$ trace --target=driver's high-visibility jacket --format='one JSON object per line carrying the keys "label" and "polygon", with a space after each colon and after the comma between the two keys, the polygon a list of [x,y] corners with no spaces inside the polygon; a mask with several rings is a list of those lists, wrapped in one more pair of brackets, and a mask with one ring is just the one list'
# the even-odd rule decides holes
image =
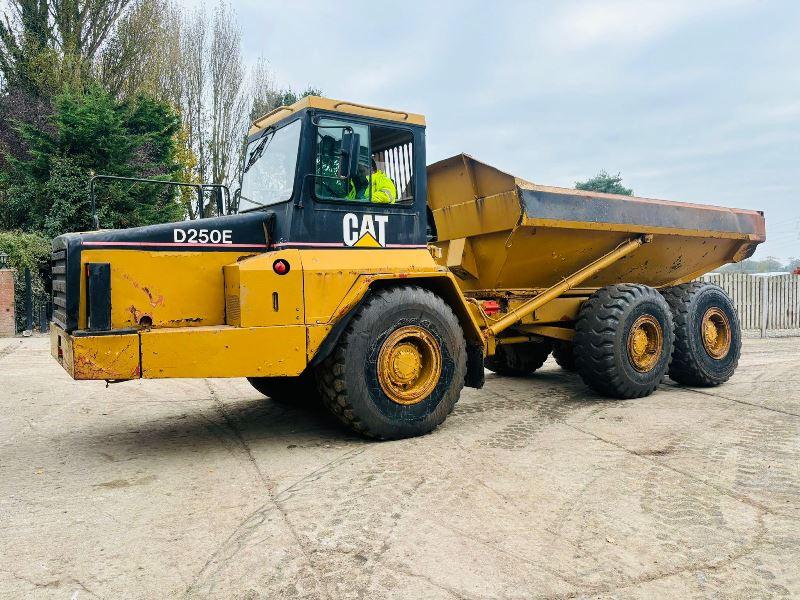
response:
{"label": "driver's high-visibility jacket", "polygon": [[[372,196],[371,194],[371,202],[376,203],[395,203],[397,199],[397,193],[395,184],[386,174],[378,170],[372,174],[371,179]],[[347,195],[347,199],[368,199],[366,188],[358,194],[351,180],[350,185],[350,189]]]}

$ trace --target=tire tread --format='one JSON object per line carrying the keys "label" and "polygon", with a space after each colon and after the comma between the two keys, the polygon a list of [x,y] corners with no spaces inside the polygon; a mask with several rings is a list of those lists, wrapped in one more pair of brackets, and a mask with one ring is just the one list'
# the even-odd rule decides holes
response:
{"label": "tire tread", "polygon": [[[359,417],[348,399],[346,382],[344,377],[348,343],[356,328],[357,324],[367,312],[379,309],[381,304],[386,304],[389,296],[400,291],[409,291],[427,298],[428,302],[437,304],[443,318],[456,330],[461,332],[461,342],[465,346],[462,329],[456,316],[450,307],[440,298],[429,290],[418,286],[396,286],[381,289],[371,295],[351,320],[342,335],[334,351],[316,369],[318,387],[323,404],[332,412],[341,423],[363,436],[375,439],[393,439],[392,436],[383,435],[369,428],[365,422]],[[440,416],[438,426],[453,410],[455,403],[451,404]],[[466,369],[465,362],[466,358],[464,352],[462,373]],[[463,381],[455,381],[454,385],[463,385]],[[437,410],[441,409],[446,403],[442,402]]]}
{"label": "tire tread", "polygon": [[[690,340],[691,326],[690,308],[694,300],[702,291],[711,287],[716,288],[727,296],[722,288],[713,284],[695,281],[671,287],[661,291],[672,312],[675,329],[675,346],[669,371],[669,376],[675,381],[685,385],[701,387],[713,387],[721,384],[728,380],[738,366],[739,354],[738,348],[730,373],[723,375],[713,375],[704,371],[698,363],[692,357]],[[733,317],[736,321],[733,327],[739,327],[738,318],[734,311]]]}
{"label": "tire tread", "polygon": [[[585,383],[594,390],[605,396],[628,399],[648,396],[660,383],[660,379],[647,386],[636,385],[626,380],[617,364],[615,353],[615,337],[623,319],[626,308],[643,297],[662,305],[666,315],[670,314],[669,306],[655,288],[643,285],[626,283],[609,286],[597,290],[585,301],[581,307],[575,329],[576,333],[574,340],[575,358],[575,368]],[[664,335],[668,337],[670,354],[671,350],[672,331],[664,331]]]}

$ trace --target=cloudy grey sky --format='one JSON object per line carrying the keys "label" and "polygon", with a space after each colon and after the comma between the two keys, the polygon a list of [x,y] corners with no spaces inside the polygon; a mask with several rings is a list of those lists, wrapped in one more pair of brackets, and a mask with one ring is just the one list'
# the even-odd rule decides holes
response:
{"label": "cloudy grey sky", "polygon": [[620,173],[638,195],[765,210],[769,237],[756,256],[800,257],[800,2],[735,0],[491,2],[283,2],[264,0],[231,0],[244,31],[243,46],[249,62],[262,55],[269,60],[279,83],[301,88],[311,83],[332,97],[424,113],[427,117],[428,163],[462,151],[519,176],[543,184],[571,186],[603,169]]}

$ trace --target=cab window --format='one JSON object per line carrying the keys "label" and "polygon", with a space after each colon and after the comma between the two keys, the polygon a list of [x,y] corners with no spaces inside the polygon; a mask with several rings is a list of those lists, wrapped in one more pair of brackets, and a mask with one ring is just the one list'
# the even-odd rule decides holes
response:
{"label": "cab window", "polygon": [[301,120],[296,120],[278,129],[268,129],[249,143],[246,151],[240,193],[238,211],[242,212],[288,200],[292,196],[298,155],[301,127]]}
{"label": "cab window", "polygon": [[[317,149],[315,161],[315,191],[317,198],[325,200],[343,200],[353,202],[385,204],[413,203],[413,137],[411,132],[404,129],[379,125],[367,125],[341,120],[321,119],[317,131]],[[346,179],[338,178],[339,157],[343,132],[350,130],[359,135],[360,141],[357,172]]]}

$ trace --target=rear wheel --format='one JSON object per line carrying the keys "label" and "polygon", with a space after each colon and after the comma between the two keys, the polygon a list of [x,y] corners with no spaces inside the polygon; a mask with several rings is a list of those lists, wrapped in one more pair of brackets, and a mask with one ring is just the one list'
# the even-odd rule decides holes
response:
{"label": "rear wheel", "polygon": [[719,385],[730,378],[738,365],[741,347],[741,331],[738,317],[731,301],[721,287],[707,283],[694,282],[671,287],[662,292],[672,311],[675,327],[676,340],[669,375],[675,381],[686,385],[709,387]]}
{"label": "rear wheel", "polygon": [[415,286],[386,288],[375,292],[352,319],[332,354],[318,367],[317,378],[323,402],[344,424],[363,435],[380,439],[396,439],[420,435],[431,431],[444,421],[458,400],[466,376],[466,345],[459,322],[449,306],[440,298],[429,291]]}
{"label": "rear wheel", "polygon": [[599,289],[582,305],[576,325],[574,344],[576,369],[586,384],[603,395],[618,398],[636,398],[650,395],[663,379],[667,371],[674,344],[673,323],[669,306],[658,291],[648,286],[632,284],[619,284]]}
{"label": "rear wheel", "polygon": [[552,354],[557,364],[563,369],[567,371],[576,371],[574,351],[574,343],[563,341],[558,341],[553,344],[553,349]]}
{"label": "rear wheel", "polygon": [[550,340],[541,340],[543,341],[518,344],[498,345],[495,354],[485,359],[485,367],[501,376],[520,377],[530,375],[542,366],[550,353],[552,347]]}
{"label": "rear wheel", "polygon": [[260,393],[276,401],[287,404],[313,404],[319,402],[319,393],[312,373],[305,370],[300,376],[284,377],[247,377],[248,382]]}

